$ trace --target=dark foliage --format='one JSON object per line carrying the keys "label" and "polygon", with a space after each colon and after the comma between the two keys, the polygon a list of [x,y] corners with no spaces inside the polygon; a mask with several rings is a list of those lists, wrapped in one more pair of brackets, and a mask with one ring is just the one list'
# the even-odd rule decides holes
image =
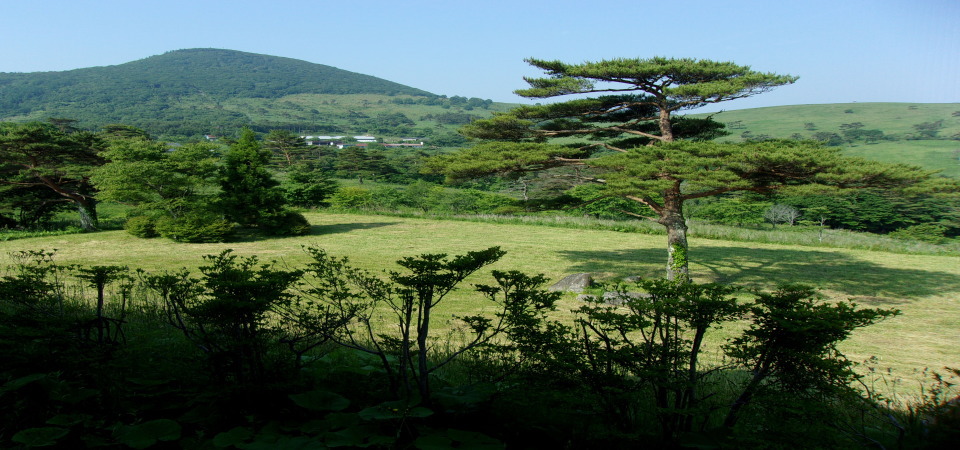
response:
{"label": "dark foliage", "polygon": [[[854,373],[835,345],[855,330],[894,312],[819,301],[809,288],[789,286],[773,293],[761,293],[752,305],[739,304],[731,287],[651,280],[638,283],[647,296],[618,295],[616,303],[588,302],[570,324],[550,318],[561,293],[544,291],[545,278],[512,271],[492,271],[493,283],[476,287],[494,309],[491,313],[451,318],[462,325],[462,338],[443,346],[429,335],[431,324],[442,317],[429,312],[466,276],[502,257],[503,251],[493,248],[460,256],[424,255],[399,260],[401,270],[379,277],[350,267],[345,260],[311,247],[312,262],[300,270],[226,252],[205,257],[198,277],[184,270],[129,277],[125,267],[94,266],[71,269],[55,264],[52,251],[20,252],[0,281],[0,442],[3,447],[310,448],[635,448],[639,447],[788,448],[800,443],[832,449],[870,444],[921,449],[950,442],[950,380],[937,374],[927,397],[907,414],[860,397],[847,385]],[[749,328],[727,347],[735,365],[711,367],[697,362],[705,333],[750,309]],[[95,289],[95,305],[65,294],[78,282]]]}

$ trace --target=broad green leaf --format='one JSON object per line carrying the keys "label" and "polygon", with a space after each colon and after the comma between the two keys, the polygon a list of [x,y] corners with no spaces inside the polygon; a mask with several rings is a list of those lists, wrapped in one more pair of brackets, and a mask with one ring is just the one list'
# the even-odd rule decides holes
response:
{"label": "broad green leaf", "polygon": [[310,410],[317,411],[340,411],[348,407],[350,403],[349,399],[333,392],[322,390],[313,390],[305,393],[289,395],[289,398],[294,401],[297,405]]}
{"label": "broad green leaf", "polygon": [[481,450],[487,450],[504,449],[504,444],[496,439],[481,433],[454,429],[448,429],[446,435],[460,444],[456,447],[460,449]]}
{"label": "broad green leaf", "polygon": [[69,433],[68,429],[57,427],[41,427],[37,428],[31,428],[23,430],[13,435],[11,439],[14,442],[26,445],[28,447],[38,447],[51,446],[56,444],[57,440],[65,436]]}
{"label": "broad green leaf", "polygon": [[225,448],[233,446],[237,446],[251,438],[253,436],[253,432],[250,428],[244,427],[235,427],[229,431],[220,433],[213,439],[214,445],[219,448]]}
{"label": "broad green leaf", "polygon": [[126,425],[122,426],[115,432],[115,436],[119,442],[131,447],[140,449],[149,447],[155,444],[159,441],[173,441],[179,439],[181,435],[181,426],[175,421],[167,419],[159,419],[136,425]]}

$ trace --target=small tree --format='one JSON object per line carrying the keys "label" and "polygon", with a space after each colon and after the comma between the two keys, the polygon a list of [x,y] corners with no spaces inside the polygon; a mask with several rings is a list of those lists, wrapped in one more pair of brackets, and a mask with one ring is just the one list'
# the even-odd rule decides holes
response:
{"label": "small tree", "polygon": [[330,177],[321,169],[311,164],[301,164],[292,165],[287,172],[287,176],[280,186],[284,193],[284,197],[290,205],[301,207],[316,207],[325,205],[329,198],[338,190],[338,183]]}
{"label": "small tree", "polygon": [[788,205],[778,204],[773,204],[764,212],[764,218],[771,223],[774,228],[777,223],[786,223],[793,226],[801,214],[798,209]]}
{"label": "small tree", "polygon": [[228,219],[245,226],[257,227],[270,234],[305,234],[310,228],[301,214],[284,209],[286,204],[283,192],[266,167],[270,157],[270,151],[263,150],[252,129],[244,128],[241,132],[240,138],[233,144],[225,155],[220,174],[220,182],[221,192],[220,201],[223,213]]}
{"label": "small tree", "polygon": [[213,375],[223,381],[229,380],[251,386],[261,386],[273,376],[267,357],[272,346],[278,345],[283,328],[274,315],[276,310],[291,303],[293,295],[290,291],[300,280],[302,271],[277,269],[271,264],[263,264],[255,257],[240,258],[227,250],[217,255],[204,256],[206,264],[200,267],[203,278],[192,278],[185,270],[178,273],[154,275],[142,274],[145,284],[160,295],[165,304],[168,320],[202,351],[206,354],[213,370]]}
{"label": "small tree", "polygon": [[98,229],[95,191],[89,180],[92,169],[105,161],[96,154],[102,147],[102,142],[95,134],[79,131],[62,130],[51,124],[34,122],[24,124],[0,123],[0,183],[22,187],[39,187],[50,190],[62,200],[73,204],[79,213],[81,227],[88,231]]}
{"label": "small tree", "polygon": [[275,164],[283,166],[291,166],[300,161],[307,152],[308,148],[304,139],[291,131],[285,130],[271,130],[264,138],[263,148],[272,152],[272,158]]}
{"label": "small tree", "polygon": [[[392,393],[401,400],[411,403],[418,401],[427,406],[431,404],[431,374],[465,352],[487,343],[513,326],[519,326],[537,310],[552,308],[560,294],[545,292],[537,288],[546,281],[542,276],[531,277],[515,272],[494,272],[495,284],[476,288],[490,300],[498,304],[498,311],[493,318],[480,315],[456,317],[469,331],[462,342],[452,343],[445,356],[433,351],[431,328],[434,308],[468,276],[501,258],[504,252],[497,247],[448,258],[446,254],[426,254],[397,261],[404,271],[390,271],[388,279],[382,279],[351,267],[346,258],[334,258],[319,248],[307,248],[312,259],[307,271],[316,278],[310,293],[333,311],[340,311],[343,317],[355,317],[357,320],[343,321],[345,326],[334,338],[342,345],[375,355],[379,360],[390,381]],[[394,332],[384,331],[383,325],[374,318],[385,309],[393,313]]]}
{"label": "small tree", "polygon": [[724,421],[724,427],[733,427],[741,417],[743,408],[757,395],[771,391],[782,397],[784,392],[791,393],[793,403],[804,397],[848,391],[852,389],[850,383],[858,377],[852,369],[853,364],[838,350],[837,345],[848,337],[852,331],[898,314],[898,310],[863,309],[850,302],[824,302],[811,287],[797,285],[782,285],[773,293],[758,293],[756,302],[750,307],[751,325],[740,337],[734,339],[726,347],[726,353],[749,370],[751,377],[729,410]]}
{"label": "small tree", "polygon": [[128,289],[123,289],[122,301],[119,309],[120,317],[116,318],[110,318],[105,315],[105,289],[108,284],[118,281],[130,280],[128,274],[129,268],[125,266],[104,266],[96,265],[94,266],[78,268],[77,277],[88,282],[90,286],[95,288],[97,293],[96,318],[84,324],[84,331],[88,331],[88,327],[95,328],[97,332],[95,341],[99,344],[110,343],[117,343],[124,338],[122,327],[124,320],[127,298],[126,294]]}
{"label": "small tree", "polygon": [[641,280],[637,286],[646,292],[646,296],[630,296],[625,292],[618,293],[619,307],[600,300],[593,301],[577,310],[581,344],[585,351],[583,373],[590,387],[597,392],[624,427],[631,427],[631,394],[648,393],[661,432],[665,441],[675,441],[680,434],[692,431],[695,425],[705,426],[710,415],[699,406],[703,400],[715,394],[700,392],[704,377],[711,373],[700,368],[699,358],[708,329],[738,318],[746,311],[732,295],[736,288],[713,284],[699,284],[662,280]]}

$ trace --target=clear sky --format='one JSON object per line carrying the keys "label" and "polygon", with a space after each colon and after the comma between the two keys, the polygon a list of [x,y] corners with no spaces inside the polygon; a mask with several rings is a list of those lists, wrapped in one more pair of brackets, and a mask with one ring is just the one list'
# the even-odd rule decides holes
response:
{"label": "clear sky", "polygon": [[723,104],[723,109],[815,103],[886,102],[960,103],[960,0],[576,0],[434,0],[381,1],[377,0],[0,0],[0,72],[56,71],[119,64],[181,48],[221,48],[293,58],[367,74],[439,94],[482,98],[505,102],[524,102],[511,91],[526,86],[521,77],[541,74],[522,61],[526,56],[574,63],[621,57],[686,57],[736,62],[760,71],[800,76],[799,82],[758,96]]}

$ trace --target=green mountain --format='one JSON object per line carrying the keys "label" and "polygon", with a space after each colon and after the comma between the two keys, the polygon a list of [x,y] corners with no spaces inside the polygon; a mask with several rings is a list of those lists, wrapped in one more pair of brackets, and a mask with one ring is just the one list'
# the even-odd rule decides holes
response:
{"label": "green mountain", "polygon": [[[341,132],[361,132],[382,129],[382,124],[360,124],[359,119],[375,119],[377,114],[392,114],[396,107],[371,114],[361,111],[343,111],[355,103],[359,107],[372,104],[411,105],[432,103],[438,108],[432,116],[449,112],[450,106],[488,106],[493,102],[455,97],[451,99],[397,83],[324,65],[286,58],[221,49],[189,49],[175,51],[119,65],[57,72],[20,73],[0,73],[0,120],[45,120],[50,117],[77,119],[81,127],[94,128],[110,123],[122,123],[141,127],[156,135],[186,137],[231,130],[244,126],[308,129],[324,124],[318,131]],[[415,126],[416,120],[394,117],[393,121]]]}
{"label": "green mountain", "polygon": [[[86,68],[60,72],[0,73],[0,121],[46,120],[50,117],[76,119],[81,128],[96,129],[111,122],[137,126],[158,137],[171,140],[197,139],[206,134],[231,135],[244,125],[263,132],[273,129],[287,129],[307,134],[367,134],[388,139],[419,138],[436,145],[446,146],[464,143],[455,130],[474,119],[517,106],[474,98],[439,96],[426,91],[370,76],[294,59],[219,49],[186,49],[114,66]],[[885,161],[913,163],[960,178],[960,104],[853,103],[845,104],[802,105],[736,110],[713,114],[732,133],[725,140],[784,138],[816,139],[845,148],[847,153]]]}

